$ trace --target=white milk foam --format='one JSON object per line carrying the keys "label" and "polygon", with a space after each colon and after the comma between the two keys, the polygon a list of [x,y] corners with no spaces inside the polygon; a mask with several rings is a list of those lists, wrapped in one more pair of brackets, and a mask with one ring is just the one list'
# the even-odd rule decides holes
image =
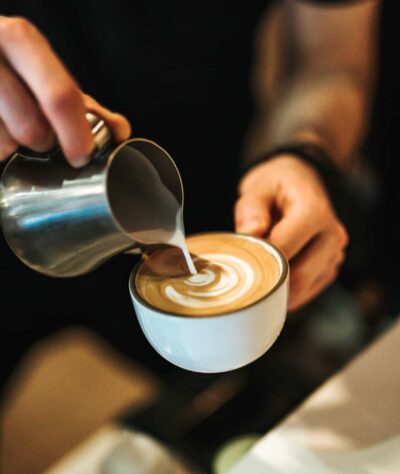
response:
{"label": "white milk foam", "polygon": [[[243,260],[235,256],[215,253],[216,254],[203,254],[202,258],[211,262],[220,268],[219,279],[212,268],[205,268],[198,273],[187,277],[184,281],[184,294],[178,291],[172,283],[165,287],[165,296],[175,303],[188,308],[210,308],[215,307],[216,299],[221,304],[230,304],[244,296],[252,286],[254,281],[254,272],[251,266]],[[206,291],[202,292],[198,290],[202,287],[207,287]],[[191,291],[190,287],[196,290]]]}

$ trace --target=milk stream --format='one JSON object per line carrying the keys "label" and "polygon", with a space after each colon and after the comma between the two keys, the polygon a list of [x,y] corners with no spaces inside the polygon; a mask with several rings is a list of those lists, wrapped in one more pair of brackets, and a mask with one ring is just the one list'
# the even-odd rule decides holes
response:
{"label": "milk stream", "polygon": [[176,219],[176,225],[175,232],[171,238],[168,242],[170,244],[179,247],[181,250],[185,259],[189,271],[192,275],[196,275],[198,273],[190,254],[190,253],[186,244],[184,228],[183,222],[182,209],[179,205],[179,210]]}
{"label": "milk stream", "polygon": [[[126,147],[119,152],[118,159],[118,165],[111,171],[108,186],[108,191],[111,205],[119,223],[132,237],[134,241],[145,247],[146,245],[163,244],[172,245],[180,248],[189,270],[191,274],[198,274],[185,241],[182,206],[176,197],[162,180],[158,171],[151,161],[140,152],[132,147]],[[171,162],[171,168],[163,171],[173,174],[177,173]]]}

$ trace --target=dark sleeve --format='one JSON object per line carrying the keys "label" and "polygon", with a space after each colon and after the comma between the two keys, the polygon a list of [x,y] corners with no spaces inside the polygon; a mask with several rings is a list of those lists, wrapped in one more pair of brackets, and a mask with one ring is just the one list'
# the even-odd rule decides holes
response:
{"label": "dark sleeve", "polygon": [[306,3],[318,5],[333,6],[340,6],[349,5],[364,2],[368,0],[295,0],[299,3]]}

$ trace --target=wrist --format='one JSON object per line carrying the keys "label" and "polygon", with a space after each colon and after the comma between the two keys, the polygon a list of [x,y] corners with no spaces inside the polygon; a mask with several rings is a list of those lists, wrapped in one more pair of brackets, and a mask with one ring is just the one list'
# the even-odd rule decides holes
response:
{"label": "wrist", "polygon": [[339,169],[335,164],[327,151],[318,145],[306,143],[301,143],[295,142],[272,148],[259,156],[248,165],[243,172],[242,175],[246,174],[256,166],[271,161],[281,158],[286,159],[296,159],[302,161],[314,170],[323,184],[328,194],[337,213],[341,216],[344,211],[344,206],[345,190],[344,177]]}

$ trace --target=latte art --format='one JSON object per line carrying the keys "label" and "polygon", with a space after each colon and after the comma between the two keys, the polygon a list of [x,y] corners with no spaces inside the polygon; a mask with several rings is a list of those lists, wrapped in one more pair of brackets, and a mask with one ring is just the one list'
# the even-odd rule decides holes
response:
{"label": "latte art", "polygon": [[198,272],[194,275],[188,273],[179,250],[170,249],[157,252],[142,264],[136,275],[136,287],[140,296],[148,303],[164,311],[185,315],[204,316],[212,314],[220,314],[242,308],[256,301],[269,292],[278,281],[280,272],[279,264],[272,254],[266,250],[264,246],[255,239],[249,240],[230,234],[206,234],[187,238],[187,244]]}
{"label": "latte art", "polygon": [[221,304],[233,304],[235,300],[242,298],[250,289],[254,281],[254,274],[250,265],[239,258],[231,255],[213,254],[205,254],[201,257],[210,263],[199,271],[197,275],[191,275],[184,279],[168,281],[161,286],[166,298],[170,299],[173,302],[187,308],[215,308],[216,300]]}

